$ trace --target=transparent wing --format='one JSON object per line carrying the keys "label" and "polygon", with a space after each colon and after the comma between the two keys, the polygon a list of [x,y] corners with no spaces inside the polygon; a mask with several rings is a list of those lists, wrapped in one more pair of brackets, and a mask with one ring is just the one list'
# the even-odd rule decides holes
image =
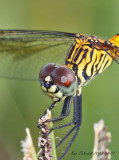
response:
{"label": "transparent wing", "polygon": [[28,80],[38,80],[38,76],[41,69],[45,64],[53,62],[53,63],[60,64],[64,64],[65,60],[65,57],[70,46],[73,41],[76,34],[61,32],[48,31],[44,31],[14,30],[0,30],[0,77],[10,78]]}

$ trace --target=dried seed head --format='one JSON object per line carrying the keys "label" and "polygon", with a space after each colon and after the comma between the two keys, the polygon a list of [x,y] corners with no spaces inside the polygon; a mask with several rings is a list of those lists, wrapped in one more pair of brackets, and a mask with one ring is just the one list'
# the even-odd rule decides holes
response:
{"label": "dried seed head", "polygon": [[21,141],[21,145],[22,149],[21,149],[24,155],[23,160],[33,160],[33,158],[34,160],[33,155],[36,155],[32,140],[30,133],[30,131],[27,127],[26,129],[26,133],[27,135],[25,140],[23,141]]}
{"label": "dried seed head", "polygon": [[99,122],[94,124],[95,139],[94,142],[93,156],[92,160],[96,160],[94,159],[101,160],[110,160],[111,158],[111,154],[109,150],[107,148],[109,142],[111,142],[111,134],[112,133],[108,132],[107,128],[104,124],[104,122],[105,121],[101,120]]}
{"label": "dried seed head", "polygon": [[51,123],[53,122],[44,123],[45,121],[51,119],[51,111],[49,110],[48,109],[46,115],[41,117],[38,122],[40,125],[41,133],[39,138],[38,139],[38,146],[40,147],[40,151],[38,153],[39,160],[51,160],[53,156],[51,153],[52,153],[52,149],[51,144],[53,144],[49,141],[51,141],[50,135],[47,136],[47,135],[50,131],[50,123]]}

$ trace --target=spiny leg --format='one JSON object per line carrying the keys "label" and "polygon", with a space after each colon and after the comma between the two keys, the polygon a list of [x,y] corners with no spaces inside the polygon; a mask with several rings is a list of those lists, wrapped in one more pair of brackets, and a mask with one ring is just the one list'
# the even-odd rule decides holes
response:
{"label": "spiny leg", "polygon": [[47,122],[51,122],[52,120],[52,122],[56,121],[54,122],[59,121],[65,118],[69,115],[71,107],[72,97],[73,96],[70,96],[66,98],[63,105],[62,110],[60,117],[53,118],[53,119],[46,120],[45,124]]}
{"label": "spiny leg", "polygon": [[[47,120],[43,123],[45,123],[53,121],[59,121],[68,116],[70,112],[72,99],[72,96],[70,96],[66,98],[63,105],[62,110],[60,117],[52,118],[54,119]],[[54,108],[55,102],[53,103],[52,104],[49,108],[50,110]],[[38,124],[38,128],[40,128],[40,125],[44,125],[42,124]],[[44,115],[40,117],[41,119]],[[49,134],[51,132],[50,130]],[[46,113],[46,112],[45,111],[45,113]],[[52,129],[51,128],[51,130],[52,130]]]}
{"label": "spiny leg", "polygon": [[73,122],[79,125],[80,126],[81,125],[82,117],[82,95],[80,92],[80,95],[76,95],[73,99],[74,109],[73,118]]}
{"label": "spiny leg", "polygon": [[[60,160],[63,158],[71,146],[79,131],[81,123],[82,113],[82,97],[81,93],[79,96],[77,95],[73,98],[74,106],[73,121],[73,122],[68,124],[53,128],[56,129],[61,128],[74,124],[74,126],[63,138],[57,145],[56,147],[59,147],[70,134],[76,129],[76,131],[68,145],[64,152],[59,159]],[[71,105],[71,99],[69,100],[68,101],[69,97],[67,100],[65,99],[66,100],[63,106],[63,107],[67,107],[66,108],[62,108],[62,110],[61,115],[63,114],[63,116],[65,115],[68,113],[68,116],[70,111]],[[66,112],[67,110],[68,112]],[[61,117],[63,117],[61,116],[59,116]],[[58,120],[60,120],[59,118]]]}
{"label": "spiny leg", "polygon": [[[77,119],[74,118],[77,117],[79,118],[79,124],[81,124],[82,116],[81,112],[82,114],[82,95],[78,95],[80,96],[76,95],[73,99],[74,107],[73,120],[72,122],[67,124],[56,127],[53,127],[51,130],[51,131],[57,129],[63,128],[71,125],[75,123],[75,120],[77,123]],[[78,108],[79,112],[77,112],[77,108]],[[79,106],[79,107],[75,107],[75,106]],[[78,114],[80,115],[77,115]]]}
{"label": "spiny leg", "polygon": [[66,134],[63,138],[56,146],[57,147],[59,147],[70,134],[76,129],[76,131],[68,145],[64,152],[59,159],[60,160],[63,158],[71,146],[79,131],[81,125],[82,117],[82,95],[76,95],[73,99],[74,103],[74,107],[73,120],[74,127]]}
{"label": "spiny leg", "polygon": [[[48,109],[50,110],[54,108],[56,103],[57,102],[53,102]],[[47,114],[47,108],[44,113],[40,118],[43,118],[41,117],[45,116],[46,112]]]}
{"label": "spiny leg", "polygon": [[63,139],[57,144],[57,147],[70,135],[75,128],[77,128],[78,125],[78,129],[80,127],[82,118],[82,95],[78,96],[77,95],[73,98],[74,106],[73,121],[74,122],[70,123],[76,125],[66,134],[68,135],[65,135]]}

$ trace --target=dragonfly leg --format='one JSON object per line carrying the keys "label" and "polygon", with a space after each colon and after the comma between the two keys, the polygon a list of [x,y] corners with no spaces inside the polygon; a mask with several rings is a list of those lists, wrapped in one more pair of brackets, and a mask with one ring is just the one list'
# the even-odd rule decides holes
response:
{"label": "dragonfly leg", "polygon": [[[70,96],[71,97],[67,97],[64,102],[62,109],[62,111],[60,117],[58,117],[51,119],[45,121],[44,124],[48,122],[53,121],[59,121],[68,116],[70,112],[71,107],[72,97]],[[56,102],[54,102],[54,104],[53,102],[49,108],[50,110],[54,108]],[[41,125],[44,125],[42,124],[38,124],[38,127],[39,129]],[[44,115],[39,118],[41,118],[45,115],[46,111],[45,111]]]}
{"label": "dragonfly leg", "polygon": [[73,96],[70,96],[66,98],[63,105],[62,110],[60,117],[53,118],[53,119],[46,120],[45,123],[47,122],[51,122],[52,120],[52,122],[56,121],[54,122],[59,121],[63,119],[69,115],[71,107],[72,97]]}
{"label": "dragonfly leg", "polygon": [[76,95],[73,99],[74,104],[74,108],[73,121],[74,126],[62,139],[56,146],[57,147],[59,147],[65,140],[69,135],[70,137],[70,135],[74,130],[75,132],[72,139],[70,141],[67,147],[64,152],[58,160],[62,160],[62,159],[65,155],[71,146],[79,131],[81,125],[82,117],[82,95]]}
{"label": "dragonfly leg", "polygon": [[[56,103],[57,102],[53,102],[48,109],[50,110],[54,108]],[[46,110],[42,116],[39,118],[42,118],[47,112],[47,108]]]}
{"label": "dragonfly leg", "polygon": [[73,122],[63,125],[51,128],[50,131],[45,135],[48,136],[52,131],[53,130],[62,128],[67,127],[73,124]]}

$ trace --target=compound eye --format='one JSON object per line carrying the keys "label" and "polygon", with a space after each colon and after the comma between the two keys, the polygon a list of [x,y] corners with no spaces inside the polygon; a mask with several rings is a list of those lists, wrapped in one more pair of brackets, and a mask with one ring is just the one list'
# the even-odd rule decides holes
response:
{"label": "compound eye", "polygon": [[62,86],[68,87],[69,86],[76,80],[75,77],[75,76],[72,70],[65,66],[61,66],[53,70],[52,75],[54,81],[57,85]]}
{"label": "compound eye", "polygon": [[42,69],[40,72],[39,77],[39,78],[42,82],[46,77],[50,75],[55,67],[55,64],[53,63],[48,63],[50,64],[46,64]]}

